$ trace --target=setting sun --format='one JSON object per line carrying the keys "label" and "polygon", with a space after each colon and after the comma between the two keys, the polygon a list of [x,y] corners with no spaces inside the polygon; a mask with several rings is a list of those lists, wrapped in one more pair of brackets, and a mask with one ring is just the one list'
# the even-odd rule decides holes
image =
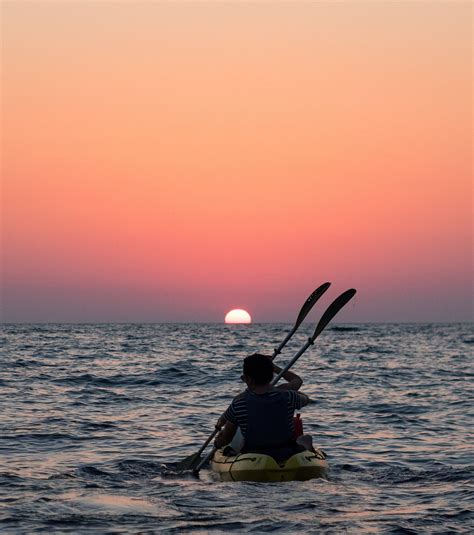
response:
{"label": "setting sun", "polygon": [[225,319],[225,324],[251,324],[251,317],[249,313],[242,309],[234,309],[226,314]]}

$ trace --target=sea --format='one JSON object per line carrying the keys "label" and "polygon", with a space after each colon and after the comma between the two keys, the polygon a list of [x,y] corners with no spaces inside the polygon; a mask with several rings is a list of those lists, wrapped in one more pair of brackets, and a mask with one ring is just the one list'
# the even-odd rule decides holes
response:
{"label": "sea", "polygon": [[[292,368],[305,380],[302,389],[313,401],[301,411],[305,430],[326,453],[330,468],[327,479],[281,483],[222,482],[207,468],[198,477],[173,470],[177,462],[199,450],[234,395],[242,391],[241,374],[242,358],[256,351],[271,353],[293,326],[285,324],[226,325],[222,324],[7,324],[2,326],[0,369],[0,534],[67,533],[90,534],[217,533],[355,533],[418,534],[474,533],[473,376],[474,331],[471,324],[333,324],[328,327]],[[286,364],[313,333],[314,325],[309,322],[302,325],[275,362]]]}

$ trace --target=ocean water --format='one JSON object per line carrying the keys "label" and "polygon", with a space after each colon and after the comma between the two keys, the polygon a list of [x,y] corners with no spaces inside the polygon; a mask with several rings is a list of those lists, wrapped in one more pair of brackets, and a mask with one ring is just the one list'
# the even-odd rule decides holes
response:
{"label": "ocean water", "polygon": [[[241,358],[258,349],[270,353],[292,326],[280,324],[237,326],[194,324],[137,324],[133,325],[4,325],[1,336],[0,385],[0,533],[8,533],[206,533],[241,532],[329,533],[474,533],[473,438],[473,361],[474,333],[470,324],[367,324],[330,326],[293,368],[306,380],[303,389],[315,401],[302,411],[306,430],[327,453],[330,466],[329,479],[284,483],[221,483],[206,469],[197,479],[189,475],[170,475],[164,468],[198,450],[212,430],[215,421],[241,387]],[[304,324],[279,357],[277,363],[286,363],[303,344],[315,325]]]}

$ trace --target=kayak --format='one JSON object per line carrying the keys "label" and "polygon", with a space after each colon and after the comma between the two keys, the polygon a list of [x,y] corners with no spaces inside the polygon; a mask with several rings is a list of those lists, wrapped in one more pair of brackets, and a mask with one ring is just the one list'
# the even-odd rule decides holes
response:
{"label": "kayak", "polygon": [[315,478],[325,477],[328,467],[324,453],[318,450],[314,452],[306,451],[295,454],[285,461],[278,463],[275,459],[268,455],[253,453],[248,453],[231,456],[226,456],[222,449],[216,451],[211,462],[211,468],[213,472],[217,473],[222,481],[241,481],[272,482],[303,481]]}

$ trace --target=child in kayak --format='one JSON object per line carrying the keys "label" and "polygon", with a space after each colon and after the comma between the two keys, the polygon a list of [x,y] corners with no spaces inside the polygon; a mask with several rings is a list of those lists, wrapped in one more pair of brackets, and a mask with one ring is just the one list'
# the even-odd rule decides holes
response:
{"label": "child in kayak", "polygon": [[276,387],[271,385],[273,374],[281,371],[272,361],[270,357],[256,353],[244,359],[242,380],[247,384],[247,389],[236,397],[228,408],[218,421],[217,427],[222,428],[215,441],[215,445],[218,449],[230,443],[239,426],[244,439],[243,447],[240,453],[263,453],[271,456],[278,461],[283,460],[296,453],[306,450],[313,451],[312,438],[308,435],[303,435],[295,439],[293,417],[295,410],[299,410],[309,402],[309,397],[298,391],[303,382],[299,376],[287,370],[283,377],[288,383]]}

